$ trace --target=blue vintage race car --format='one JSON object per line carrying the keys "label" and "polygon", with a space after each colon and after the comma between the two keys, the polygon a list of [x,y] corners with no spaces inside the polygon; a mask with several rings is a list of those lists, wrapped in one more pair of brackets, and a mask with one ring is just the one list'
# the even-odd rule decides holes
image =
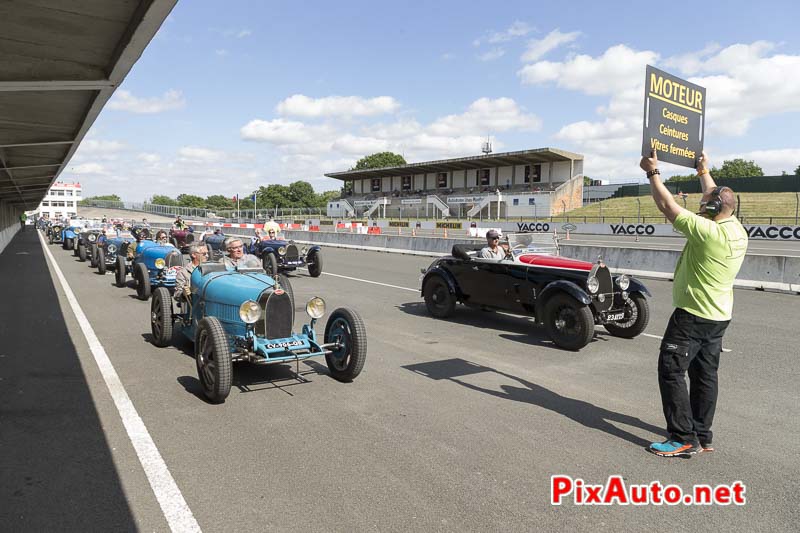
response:
{"label": "blue vintage race car", "polygon": [[322,272],[322,261],[321,248],[315,245],[299,249],[294,243],[280,239],[275,240],[256,240],[249,246],[249,253],[261,258],[263,267],[266,272],[274,276],[281,272],[292,271],[299,267],[307,267],[310,275],[318,278]]}
{"label": "blue vintage race car", "polygon": [[80,219],[72,219],[63,229],[62,245],[64,249],[71,250],[76,248],[80,234],[88,224],[88,222]]}
{"label": "blue vintage race car", "polygon": [[59,223],[55,223],[48,227],[47,232],[48,239],[50,244],[59,243],[63,243],[63,225]]}
{"label": "blue vintage race car", "polygon": [[169,290],[174,289],[178,270],[184,267],[183,257],[179,250],[170,244],[163,244],[145,240],[139,242],[133,262],[126,259],[126,254],[116,256],[115,272],[116,284],[121,287],[126,286],[127,276],[130,272],[136,283],[137,296],[142,300],[150,299],[152,289],[156,287],[163,287]]}
{"label": "blue vintage race car", "polygon": [[324,355],[332,377],[340,381],[349,382],[356,378],[363,369],[367,352],[366,330],[363,321],[357,312],[348,308],[339,308],[332,312],[327,321],[323,338],[319,339],[314,328],[316,322],[325,312],[325,302],[316,296],[306,303],[306,311],[311,320],[299,333],[294,333],[294,301],[291,286],[286,278],[273,278],[260,269],[227,270],[221,263],[203,263],[195,269],[191,278],[191,295],[174,310],[172,296],[167,288],[159,287],[154,291],[151,306],[151,330],[154,344],[161,347],[169,345],[176,331],[193,342],[197,369],[204,394],[212,403],[223,403],[229,394],[232,382],[232,363],[242,361],[265,365],[290,362]]}

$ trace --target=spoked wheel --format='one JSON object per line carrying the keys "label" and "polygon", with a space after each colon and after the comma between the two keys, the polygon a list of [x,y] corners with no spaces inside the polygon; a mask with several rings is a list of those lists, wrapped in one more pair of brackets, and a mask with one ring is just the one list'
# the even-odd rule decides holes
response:
{"label": "spoked wheel", "polygon": [[614,323],[604,324],[605,329],[612,335],[624,338],[633,338],[641,334],[648,325],[650,312],[649,309],[649,303],[643,295],[639,293],[633,293],[626,302],[625,309],[625,319]]}
{"label": "spoked wheel", "polygon": [[311,277],[319,277],[322,272],[322,257],[320,252],[315,250],[311,250],[307,255],[308,272]]}
{"label": "spoked wheel", "polygon": [[565,349],[576,351],[582,348],[592,340],[594,333],[594,321],[592,313],[588,306],[582,304],[570,296],[564,293],[555,295],[547,301],[544,314],[546,327],[550,337],[556,345]]}
{"label": "spoked wheel", "polygon": [[195,348],[195,355],[198,374],[206,398],[213,403],[223,403],[229,394],[232,380],[232,360],[227,335],[218,319],[214,317],[207,317],[199,322]]}
{"label": "spoked wheel", "polygon": [[141,263],[135,263],[134,270],[134,274],[136,282],[136,288],[139,299],[145,301],[149,299],[151,294],[151,288],[149,272],[145,264]]}
{"label": "spoked wheel", "polygon": [[153,344],[159,347],[163,347],[167,346],[171,343],[173,331],[172,308],[171,297],[168,290],[164,287],[158,287],[153,294],[153,298],[151,304],[151,331],[153,338]]}
{"label": "spoked wheel", "polygon": [[423,293],[426,306],[431,315],[438,318],[446,318],[452,315],[454,311],[456,303],[455,296],[451,293],[447,283],[439,276],[437,275],[432,277],[426,282]]}
{"label": "spoked wheel", "polygon": [[265,253],[262,260],[263,268],[267,274],[274,278],[278,275],[278,267],[277,260],[276,256],[272,253]]}
{"label": "spoked wheel", "polygon": [[338,346],[330,349],[331,353],[326,355],[326,360],[331,376],[340,381],[349,382],[356,378],[362,371],[367,353],[367,339],[365,326],[361,317],[356,311],[348,308],[338,308],[332,312],[326,325],[324,338],[326,344],[336,342]]}

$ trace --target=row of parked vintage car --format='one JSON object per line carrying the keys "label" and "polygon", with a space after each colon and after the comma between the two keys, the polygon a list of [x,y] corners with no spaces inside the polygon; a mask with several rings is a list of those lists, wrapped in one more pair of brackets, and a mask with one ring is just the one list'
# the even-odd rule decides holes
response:
{"label": "row of parked vintage car", "polygon": [[[50,244],[61,244],[64,249],[72,251],[79,261],[86,261],[102,275],[113,271],[117,287],[127,287],[130,274],[140,300],[152,299],[149,317],[153,345],[164,347],[172,344],[176,336],[183,336],[193,343],[198,374],[206,398],[213,403],[223,403],[230,393],[233,377],[233,363],[243,361],[263,365],[297,361],[313,357],[325,357],[331,376],[346,383],[356,378],[363,369],[367,352],[366,330],[362,319],[355,310],[343,306],[330,313],[322,335],[318,335],[314,325],[326,312],[325,300],[316,296],[304,306],[309,319],[298,331],[295,325],[295,301],[291,283],[285,272],[305,265],[312,277],[320,276],[322,263],[319,246],[304,250],[301,257],[295,244],[284,241],[254,242],[249,249],[260,254],[265,268],[229,269],[219,261],[204,262],[192,271],[189,295],[174,295],[177,274],[188,262],[183,253],[194,240],[193,232],[175,228],[170,231],[170,244],[150,240],[153,230],[145,226],[135,226],[128,232],[113,227],[82,220],[72,220],[64,224],[47,224],[42,228]],[[211,234],[202,238],[216,256],[220,256],[224,236]]]}

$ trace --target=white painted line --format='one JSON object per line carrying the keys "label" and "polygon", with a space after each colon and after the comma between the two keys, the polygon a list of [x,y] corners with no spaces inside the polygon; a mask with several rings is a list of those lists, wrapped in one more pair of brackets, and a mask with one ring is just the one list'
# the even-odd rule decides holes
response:
{"label": "white painted line", "polygon": [[[414,292],[419,292],[419,289],[410,288],[393,285],[375,281],[362,279],[343,275],[335,274],[327,272],[324,272],[321,274],[326,275],[360,282],[377,285],[402,290]],[[303,270],[308,270],[306,269],[300,269]]]}
{"label": "white painted line", "polygon": [[44,241],[41,233],[39,233],[40,242],[55,272],[78,323],[83,333],[122,420],[124,426],[171,530],[175,532],[197,532],[201,530],[189,507],[167,467],[146,427],[129,397],[104,348],[97,337],[62,272]]}
{"label": "white painted line", "polygon": [[[661,336],[646,333],[642,333],[643,336],[645,336],[661,340],[663,340],[663,337]],[[721,352],[725,352],[728,353],[732,351],[731,349],[727,349],[723,347]]]}

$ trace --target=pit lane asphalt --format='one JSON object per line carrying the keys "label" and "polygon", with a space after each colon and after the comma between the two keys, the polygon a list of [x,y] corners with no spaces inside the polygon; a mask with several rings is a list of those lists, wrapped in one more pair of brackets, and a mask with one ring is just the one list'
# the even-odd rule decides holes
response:
{"label": "pit lane asphalt", "polygon": [[[633,340],[615,339],[598,330],[595,340],[578,354],[555,349],[542,331],[520,317],[462,309],[448,321],[430,319],[417,292],[419,269],[430,263],[426,258],[324,248],[324,275],[316,280],[301,272],[291,278],[298,305],[296,323],[306,320],[300,304],[316,294],[326,299],[329,310],[344,305],[355,308],[366,320],[370,349],[364,373],[350,385],[337,382],[328,376],[322,359],[299,364],[306,382],[293,381],[292,367],[237,367],[231,396],[223,406],[202,402],[190,344],[160,350],[149,343],[149,305],[134,299],[134,290],[113,287],[113,275],[100,276],[60,248],[50,247],[199,524],[206,530],[358,531],[619,530],[686,529],[760,531],[794,531],[797,523],[798,453],[796,332],[800,329],[800,300],[796,296],[736,290],[735,319],[728,332],[720,371],[721,393],[714,427],[717,452],[687,460],[658,458],[641,450],[648,441],[660,439],[662,420],[655,370],[659,340],[645,335]],[[618,473],[629,483],[720,484],[741,480],[748,487],[745,507],[586,507],[549,505],[549,481],[552,474],[566,474],[597,484]],[[108,442],[117,444],[111,451],[133,519],[140,529],[164,529],[163,521],[129,444],[120,443],[119,424],[91,360],[80,359]],[[645,282],[654,294],[649,334],[661,335],[670,311],[670,282]],[[62,301],[62,314],[78,353],[86,345]],[[369,280],[387,285],[370,284],[339,276]]]}

